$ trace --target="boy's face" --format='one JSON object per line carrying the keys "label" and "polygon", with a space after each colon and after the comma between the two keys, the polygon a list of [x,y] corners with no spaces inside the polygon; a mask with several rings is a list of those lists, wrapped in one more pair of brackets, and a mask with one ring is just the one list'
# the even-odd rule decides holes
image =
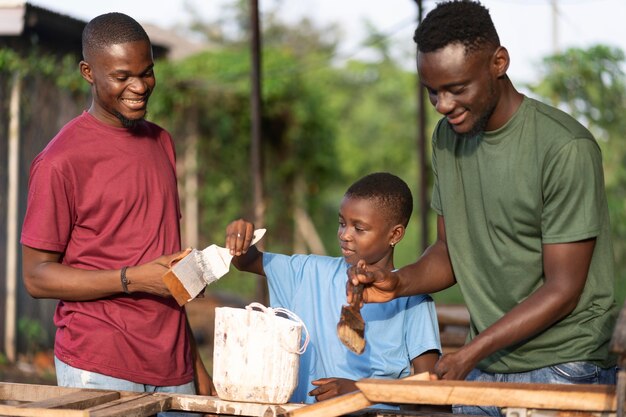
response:
{"label": "boy's face", "polygon": [[391,242],[397,243],[397,238],[394,234],[395,225],[385,218],[385,211],[380,209],[372,200],[359,198],[344,197],[340,206],[339,215],[339,225],[337,234],[343,257],[349,264],[354,265],[361,259],[365,260],[368,264],[375,264],[381,267],[385,267],[392,264],[391,256],[392,252]]}
{"label": "boy's face", "polygon": [[112,45],[101,50],[89,57],[89,62],[82,61],[80,67],[82,76],[92,85],[93,102],[89,112],[98,119],[108,124],[118,127],[131,127],[135,123],[143,119],[147,111],[147,103],[156,83],[153,67],[152,51],[150,43],[146,41],[135,41]]}

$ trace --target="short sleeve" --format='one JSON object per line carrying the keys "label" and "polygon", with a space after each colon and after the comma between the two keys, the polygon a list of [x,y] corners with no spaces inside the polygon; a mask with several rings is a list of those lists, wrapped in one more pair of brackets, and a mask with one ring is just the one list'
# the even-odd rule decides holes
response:
{"label": "short sleeve", "polygon": [[405,341],[409,355],[409,359],[411,360],[430,350],[442,351],[440,340],[437,316],[434,302],[430,296],[426,295],[408,297],[407,310],[405,317]]}
{"label": "short sleeve", "polygon": [[31,169],[27,202],[27,208],[21,236],[21,243],[33,248],[58,252],[64,252],[74,223],[75,212],[73,204],[73,192],[70,183],[58,169],[40,160],[35,160]]}
{"label": "short sleeve", "polygon": [[600,232],[602,217],[602,208],[605,203],[604,182],[600,149],[593,140],[583,138],[570,141],[559,149],[552,158],[546,159],[543,182],[543,197],[544,205],[542,215],[542,243],[563,243],[581,240],[597,236]]}

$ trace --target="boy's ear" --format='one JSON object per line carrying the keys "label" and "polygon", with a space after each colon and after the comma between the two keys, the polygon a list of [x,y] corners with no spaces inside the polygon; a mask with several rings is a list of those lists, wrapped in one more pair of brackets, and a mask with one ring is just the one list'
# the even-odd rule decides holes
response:
{"label": "boy's ear", "polygon": [[394,246],[402,240],[405,234],[405,228],[402,224],[398,224],[393,227],[391,235],[390,244],[392,246]]}

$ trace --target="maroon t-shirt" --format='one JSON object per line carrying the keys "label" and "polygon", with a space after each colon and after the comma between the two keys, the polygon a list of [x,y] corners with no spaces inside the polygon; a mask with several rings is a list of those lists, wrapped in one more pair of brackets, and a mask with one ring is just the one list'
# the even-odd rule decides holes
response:
{"label": "maroon t-shirt", "polygon": [[[62,263],[72,267],[90,270],[113,269],[145,263],[162,255],[180,251],[180,210],[177,189],[174,146],[169,134],[154,124],[145,122],[133,130],[108,126],[86,112],[68,123],[34,160],[31,167],[27,210],[21,237],[22,245],[62,253]],[[57,329],[54,354],[61,360],[75,367],[141,383],[160,386],[179,385],[193,381],[193,368],[184,310],[171,298],[164,298],[143,293],[122,294],[89,302],[59,301],[54,318]]]}

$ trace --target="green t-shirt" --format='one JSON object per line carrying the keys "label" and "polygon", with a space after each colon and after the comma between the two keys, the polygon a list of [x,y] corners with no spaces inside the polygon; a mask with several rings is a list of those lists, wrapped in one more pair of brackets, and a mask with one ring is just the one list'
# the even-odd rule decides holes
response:
{"label": "green t-shirt", "polygon": [[471,316],[470,338],[475,337],[541,286],[544,281],[542,261],[542,245],[577,241],[595,237],[596,243],[585,288],[577,306],[571,314],[531,339],[495,353],[479,363],[478,367],[484,371],[501,373],[522,372],[564,362],[589,361],[604,367],[612,366],[616,359],[607,351],[617,312],[614,297],[614,264],[600,150],[591,133],[570,116],[559,110],[529,98],[525,99],[512,119],[500,129],[469,139],[458,138],[445,120],[440,121],[433,135],[433,165],[435,180],[432,202],[433,209],[444,217],[449,253],[456,278]]}

